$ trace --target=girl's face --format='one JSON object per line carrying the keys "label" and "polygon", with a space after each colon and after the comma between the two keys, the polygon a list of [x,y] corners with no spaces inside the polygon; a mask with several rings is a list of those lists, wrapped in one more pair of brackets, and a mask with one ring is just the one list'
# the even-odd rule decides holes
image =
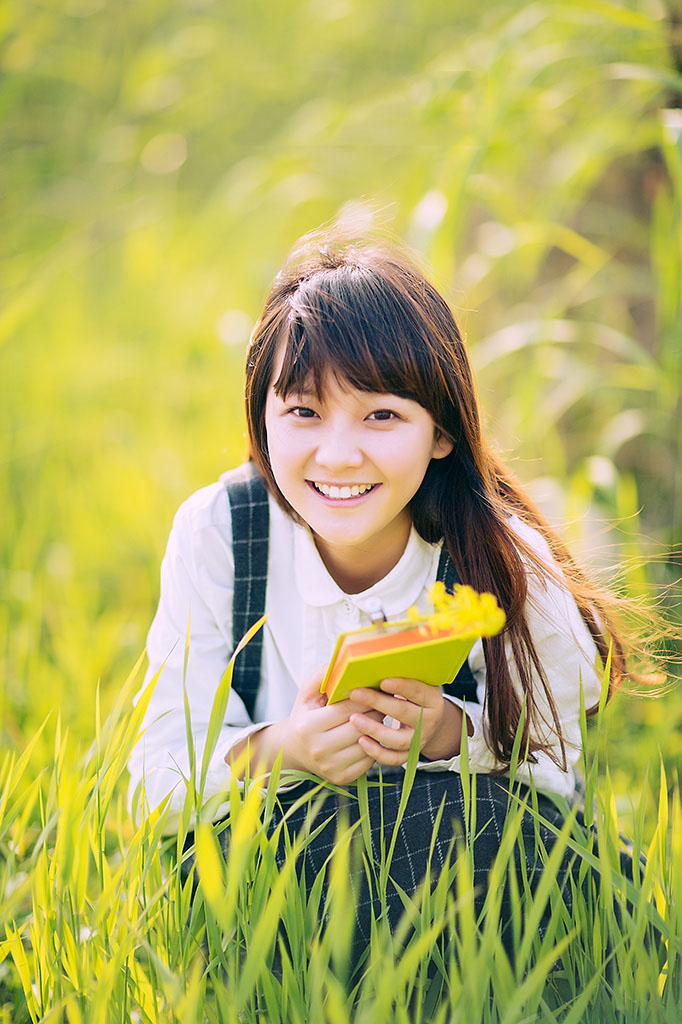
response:
{"label": "girl's face", "polygon": [[[324,383],[321,401],[312,392],[280,398],[271,386],[267,399],[265,417],[270,461],[275,481],[287,501],[312,531],[323,561],[339,585],[349,592],[360,592],[385,576],[403,555],[412,523],[407,506],[420,486],[431,458],[442,458],[452,450],[452,442],[438,433],[432,416],[415,401],[393,395],[364,392],[342,385],[329,373]],[[280,359],[272,381],[279,376]]]}

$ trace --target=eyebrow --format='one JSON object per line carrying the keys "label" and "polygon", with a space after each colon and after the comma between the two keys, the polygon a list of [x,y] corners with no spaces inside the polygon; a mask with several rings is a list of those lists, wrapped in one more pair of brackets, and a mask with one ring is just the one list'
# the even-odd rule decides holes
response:
{"label": "eyebrow", "polygon": [[281,401],[289,401],[293,399],[308,399],[313,398],[317,400],[314,390],[310,389],[300,389],[293,388],[285,393],[278,394],[273,385],[273,391]]}

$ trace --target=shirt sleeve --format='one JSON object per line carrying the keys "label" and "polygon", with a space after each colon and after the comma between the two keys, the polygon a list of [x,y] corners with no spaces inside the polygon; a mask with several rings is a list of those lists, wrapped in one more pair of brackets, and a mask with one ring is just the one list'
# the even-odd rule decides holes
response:
{"label": "shirt sleeve", "polygon": [[[567,770],[563,770],[548,753],[539,753],[535,764],[522,763],[518,769],[515,778],[526,783],[532,779],[538,789],[570,798],[575,788],[574,768],[581,754],[580,715],[580,691],[582,683],[585,707],[589,708],[599,700],[601,689],[601,673],[596,645],[567,586],[561,580],[542,574],[528,565],[528,594],[525,612],[530,631],[556,707],[559,723],[565,742]],[[459,707],[464,707],[473,727],[473,735],[468,737],[469,770],[486,774],[502,767],[486,742],[483,705],[486,669],[481,641],[472,648],[469,663],[477,682],[479,705],[451,698]],[[541,680],[535,676],[534,694],[541,716],[534,728],[534,738],[548,744],[561,764],[561,746],[553,724],[553,718]],[[556,569],[549,547],[538,532],[517,521],[516,528],[519,534],[534,547],[546,563]],[[448,760],[419,763],[426,770],[461,770],[461,754]],[[507,651],[512,680],[521,698],[523,692],[510,645]]]}
{"label": "shirt sleeve", "polygon": [[[197,786],[200,776],[211,712],[216,692],[228,665],[233,647],[232,618],[234,575],[229,504],[222,484],[201,490],[181,506],[175,517],[162,564],[159,605],[147,638],[148,667],[144,687],[158,674],[158,679],[143,721],[141,736],[129,759],[131,811],[139,819],[140,785],[144,781],[144,802],[151,810],[170,795],[166,830],[175,831],[187,792],[187,781],[191,775],[183,695],[186,686],[195,754]],[[202,801],[228,792],[231,774],[224,755],[240,739],[269,723],[252,723],[240,697],[231,690],[218,741],[208,767]],[[226,801],[215,809],[216,818],[227,813],[228,805]],[[186,671],[185,650],[189,626],[189,643]]]}

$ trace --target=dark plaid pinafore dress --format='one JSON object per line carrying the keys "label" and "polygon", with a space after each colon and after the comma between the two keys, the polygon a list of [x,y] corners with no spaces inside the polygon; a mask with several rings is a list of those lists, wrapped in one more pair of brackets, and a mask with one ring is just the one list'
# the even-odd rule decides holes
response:
{"label": "dark plaid pinafore dress", "polygon": [[[417,892],[429,865],[433,885],[446,863],[454,863],[453,847],[457,837],[466,834],[466,800],[461,776],[458,772],[417,770],[397,833],[383,909],[393,929],[405,910],[399,890],[411,896]],[[531,800],[528,788],[517,783],[511,797],[508,779],[482,774],[475,776],[475,835],[473,849],[475,909],[480,910],[485,899],[489,871],[498,850],[506,815],[525,798],[535,807],[523,814],[521,836],[516,849],[517,868],[535,889],[542,868],[538,854],[537,836],[548,851],[552,847],[556,833],[543,822],[547,821],[559,830],[564,822],[563,814],[550,798],[538,793]],[[237,640],[264,613],[267,576],[269,519],[266,487],[251,463],[223,475],[231,509],[235,571],[233,635]],[[281,793],[270,823],[273,833],[286,814],[289,835],[326,823],[314,840],[305,846],[299,865],[309,890],[324,868],[334,845],[338,819],[356,825],[362,809],[356,786],[330,787],[311,822],[309,803],[300,799],[306,792],[321,789],[313,780]],[[404,769],[382,771],[382,784],[371,778],[366,789],[372,853],[378,863],[383,835],[385,849],[394,831],[405,778]],[[236,659],[232,684],[252,717],[260,679],[262,634],[260,630]],[[378,912],[364,869],[361,863],[349,878],[349,893],[356,903],[356,943],[359,950],[369,941],[371,917]],[[451,684],[444,687],[445,692],[473,703],[478,701],[474,676],[466,661]],[[453,564],[444,549],[437,574],[450,592],[458,580]],[[229,827],[218,830],[225,853],[229,845]],[[509,897],[504,893],[501,918],[505,922],[510,911]],[[282,865],[286,852],[283,841],[277,851],[278,864]],[[566,879],[570,870],[569,855],[558,879]],[[570,904],[570,886],[566,886],[566,903]]]}

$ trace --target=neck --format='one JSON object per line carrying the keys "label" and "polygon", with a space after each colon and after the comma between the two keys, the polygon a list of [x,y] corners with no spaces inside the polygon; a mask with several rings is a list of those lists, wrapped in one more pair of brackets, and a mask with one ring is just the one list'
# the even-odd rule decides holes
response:
{"label": "neck", "polygon": [[401,527],[400,531],[394,530],[390,542],[384,543],[375,537],[372,541],[352,547],[346,546],[340,547],[327,543],[317,535],[313,535],[318,552],[329,574],[345,593],[352,594],[363,592],[387,576],[399,561],[405,551],[411,530],[411,521],[407,520]]}

